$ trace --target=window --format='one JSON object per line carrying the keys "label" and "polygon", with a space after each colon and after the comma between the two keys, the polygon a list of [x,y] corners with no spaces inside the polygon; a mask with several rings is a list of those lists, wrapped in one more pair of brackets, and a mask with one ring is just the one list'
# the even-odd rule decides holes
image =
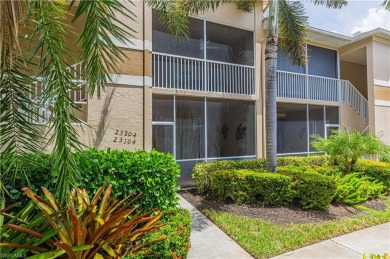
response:
{"label": "window", "polygon": [[[333,50],[310,45],[307,45],[307,65],[308,69],[307,73],[310,75],[319,76],[338,79],[338,66],[337,51]],[[293,65],[291,58],[289,57],[279,49],[278,54],[277,66],[277,70],[289,72],[296,73],[306,74],[306,67]]]}
{"label": "window", "polygon": [[255,103],[247,101],[219,100],[213,99],[172,96],[153,95],[153,109],[152,122],[153,148],[159,151],[174,154],[177,161],[180,165],[182,173],[179,180],[180,186],[193,186],[194,182],[191,176],[193,166],[198,162],[211,161],[226,158],[233,159],[254,158],[256,151],[256,130]]}
{"label": "window", "polygon": [[335,107],[314,105],[282,103],[278,103],[277,108],[277,149],[278,155],[298,155],[300,154],[305,155],[317,152],[310,144],[313,140],[313,135],[318,135],[325,138],[329,136],[332,130],[339,129],[339,108]]}
{"label": "window", "polygon": [[338,71],[337,60],[337,52],[333,50],[323,48],[315,46],[308,45],[308,74],[311,75],[327,77],[332,78],[338,78],[338,74],[337,69]]}
{"label": "window", "polygon": [[[210,22],[203,20],[193,18],[189,18],[189,39],[178,40],[168,32],[166,26],[161,24],[158,15],[154,10],[152,18],[152,25],[153,51],[163,53],[181,56],[211,60],[223,62],[253,66],[254,64],[254,38],[253,31],[249,31]],[[204,49],[206,45],[206,54]]]}
{"label": "window", "polygon": [[307,122],[307,109],[306,105],[294,104],[286,104],[280,103],[277,107],[277,117],[278,115],[277,124],[277,153],[290,153],[307,152],[308,141]]}
{"label": "window", "polygon": [[204,35],[203,26],[203,21],[198,19],[189,18],[189,39],[177,40],[173,35],[169,33],[167,28],[159,22],[159,18],[155,11],[153,12],[152,21],[153,30],[152,34],[153,44],[153,51],[158,52],[176,55],[185,56],[196,58],[204,58],[203,48],[203,39]]}
{"label": "window", "polygon": [[277,70],[283,71],[296,73],[300,73],[304,74],[306,73],[306,69],[305,66],[299,66],[293,65],[293,63],[290,57],[289,57],[283,52],[279,49],[277,59]]}
{"label": "window", "polygon": [[179,160],[186,159],[205,158],[205,123],[204,100],[200,99],[191,99],[187,98],[177,97],[176,100],[176,159]]}
{"label": "window", "polygon": [[230,157],[255,155],[255,146],[256,142],[255,135],[255,107],[254,103],[228,100],[227,101],[213,100],[207,100],[207,113],[208,157],[216,158],[221,157]]}
{"label": "window", "polygon": [[207,22],[206,37],[206,52],[208,60],[212,60],[230,63],[250,65],[254,65],[254,45],[253,32],[227,26],[209,22]]}

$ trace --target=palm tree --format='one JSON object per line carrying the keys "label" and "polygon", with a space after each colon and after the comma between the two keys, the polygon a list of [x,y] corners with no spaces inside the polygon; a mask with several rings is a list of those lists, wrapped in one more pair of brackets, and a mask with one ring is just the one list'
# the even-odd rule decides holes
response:
{"label": "palm tree", "polygon": [[[117,18],[119,14],[133,20],[135,16],[122,1],[113,1],[99,0],[89,1],[85,0],[77,1],[55,0],[0,0],[0,129],[1,159],[10,159],[10,166],[0,173],[0,183],[2,188],[5,178],[13,180],[23,174],[23,165],[29,163],[27,154],[33,152],[41,152],[47,144],[52,144],[53,179],[56,179],[57,197],[66,197],[78,175],[73,153],[81,148],[76,130],[71,123],[80,122],[73,112],[78,108],[69,96],[68,91],[78,89],[73,71],[67,70],[71,63],[82,60],[84,64],[84,77],[88,84],[88,92],[91,97],[96,93],[98,97],[109,79],[108,70],[114,68],[117,61],[121,59],[122,53],[114,43],[112,37],[123,42],[132,35],[133,30]],[[50,103],[52,113],[46,135],[38,125],[31,123],[31,116],[39,117],[39,108]],[[44,85],[40,101],[33,101],[28,97],[31,93],[32,84]],[[71,35],[79,49],[79,53],[73,53],[66,44],[65,34]],[[71,23],[82,23],[81,33],[77,33],[65,19],[71,17]],[[1,189],[6,192],[6,188]]]}

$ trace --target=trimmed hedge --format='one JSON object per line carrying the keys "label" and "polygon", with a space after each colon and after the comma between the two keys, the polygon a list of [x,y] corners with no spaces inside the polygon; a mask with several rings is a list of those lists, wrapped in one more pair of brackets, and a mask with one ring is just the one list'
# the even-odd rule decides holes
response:
{"label": "trimmed hedge", "polygon": [[290,203],[294,195],[291,188],[292,182],[291,178],[283,175],[249,170],[223,170],[221,171],[217,171],[211,174],[210,181],[211,194],[221,200],[225,200],[229,198],[238,203],[260,203],[266,205],[281,205]]}
{"label": "trimmed hedge", "polygon": [[[113,192],[120,200],[132,193],[144,193],[135,203],[145,210],[157,208],[164,210],[173,209],[178,203],[175,191],[180,187],[176,184],[180,173],[179,165],[174,161],[173,155],[158,152],[154,150],[150,152],[140,151],[133,152],[113,150],[101,151],[94,149],[89,149],[76,154],[76,160],[78,164],[80,172],[80,178],[77,185],[87,189],[89,193],[95,193],[97,189],[107,182],[113,185]],[[26,174],[34,190],[40,192],[40,186],[44,186],[53,191],[54,183],[50,181],[51,169],[50,155],[44,154],[32,154],[35,163],[32,165],[28,164],[23,166]],[[10,186],[9,180],[6,187],[13,193],[13,198],[17,200],[21,197],[20,191],[26,184],[24,177],[20,176],[15,182],[15,186]],[[0,162],[3,169],[9,167],[8,159],[4,159]]]}
{"label": "trimmed hedge", "polygon": [[230,199],[238,203],[253,204],[257,203],[274,206],[289,204],[294,203],[305,209],[317,208],[318,209],[326,209],[331,202],[336,190],[336,186],[333,180],[329,177],[310,171],[305,171],[293,166],[279,167],[279,173],[270,173],[245,169],[237,170],[223,170],[214,172],[210,174],[210,188],[209,193],[216,198],[220,200],[225,200]]}
{"label": "trimmed hedge", "polygon": [[336,185],[334,181],[329,177],[315,172],[309,169],[305,171],[300,168],[292,166],[282,166],[278,168],[278,173],[292,177],[293,183],[292,189],[295,191],[294,202],[300,205],[302,208],[307,209],[313,208],[326,209],[331,202],[336,190]]}
{"label": "trimmed hedge", "polygon": [[[206,193],[210,191],[210,174],[213,172],[223,170],[244,169],[266,171],[266,159],[262,158],[258,159],[248,160],[225,160],[213,162],[197,163],[193,169],[192,175],[195,180],[197,184],[198,189],[200,193]],[[302,166],[322,166],[326,167],[328,164],[328,156],[310,156],[308,157],[279,157],[277,161],[279,166],[289,165]]]}
{"label": "trimmed hedge", "polygon": [[143,243],[156,239],[164,235],[168,236],[165,240],[153,244],[144,249],[134,256],[128,256],[124,258],[135,258],[139,259],[144,258],[187,258],[187,254],[190,247],[191,219],[189,211],[184,209],[176,209],[171,212],[165,214],[161,220],[162,223],[167,224],[163,227],[158,229],[154,232],[145,236],[142,240]]}

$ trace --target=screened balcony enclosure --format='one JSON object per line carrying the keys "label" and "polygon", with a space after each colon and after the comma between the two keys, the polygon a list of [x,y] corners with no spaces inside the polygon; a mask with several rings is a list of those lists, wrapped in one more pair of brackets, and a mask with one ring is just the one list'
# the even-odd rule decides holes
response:
{"label": "screened balcony enclosure", "polygon": [[307,62],[305,66],[298,66],[294,65],[290,58],[280,51],[278,54],[277,69],[277,97],[284,99],[293,99],[340,103],[340,102],[349,103],[364,120],[368,121],[368,111],[367,100],[354,86],[349,80],[339,80],[337,52],[333,50],[308,45],[307,50]]}
{"label": "screened balcony enclosure", "polygon": [[168,32],[167,28],[160,23],[156,14],[154,12],[153,17],[153,52],[152,56],[153,64],[153,87],[159,88],[222,93],[250,95],[255,95],[254,39],[253,32],[227,26],[193,18],[189,18],[189,38],[178,40]]}
{"label": "screened balcony enclosure", "polygon": [[153,139],[153,148],[159,151],[172,154],[180,166],[182,171],[179,181],[180,186],[193,186],[194,182],[191,176],[193,166],[198,162],[202,162],[231,159],[248,159],[255,158],[256,152],[256,128],[255,103],[247,101],[227,100],[204,98],[195,98],[166,95],[153,95],[153,119],[152,123]]}
{"label": "screened balcony enclosure", "polygon": [[318,154],[311,145],[313,139],[313,135],[316,135],[325,138],[329,137],[333,130],[339,130],[340,127],[339,108],[334,106],[326,106],[302,104],[278,103],[277,108],[277,150],[278,156],[284,156]]}

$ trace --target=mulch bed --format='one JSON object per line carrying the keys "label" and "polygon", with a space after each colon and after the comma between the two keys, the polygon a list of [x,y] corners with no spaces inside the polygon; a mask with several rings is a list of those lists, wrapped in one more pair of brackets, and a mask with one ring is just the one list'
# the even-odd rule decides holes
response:
{"label": "mulch bed", "polygon": [[[270,207],[255,205],[240,205],[229,202],[223,202],[214,200],[210,197],[199,195],[195,189],[188,190],[183,190],[178,193],[180,195],[200,211],[207,209],[212,209],[249,217],[254,218],[260,218],[269,221],[281,224],[296,223],[315,223],[337,219],[343,217],[352,217],[361,214],[366,214],[367,212],[357,209],[351,206],[339,205],[330,205],[329,210],[303,210],[296,206]],[[362,205],[375,210],[384,210],[388,201],[385,199],[374,199],[376,200],[371,200],[364,203]]]}

